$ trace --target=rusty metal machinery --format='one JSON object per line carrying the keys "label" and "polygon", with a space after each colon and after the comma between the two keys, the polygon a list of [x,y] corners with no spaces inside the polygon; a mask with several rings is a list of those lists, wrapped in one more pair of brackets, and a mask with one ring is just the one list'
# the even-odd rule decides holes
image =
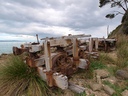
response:
{"label": "rusty metal machinery", "polygon": [[73,64],[73,60],[65,54],[64,53],[60,53],[58,54],[52,58],[52,70],[55,72],[61,73],[60,72],[65,75],[67,76],[71,76],[74,72],[76,69],[74,65]]}
{"label": "rusty metal machinery", "polygon": [[78,68],[84,69],[88,69],[90,64],[88,58],[85,57],[92,56],[92,58],[98,58],[99,54],[98,56],[97,50],[98,52],[99,43],[98,38],[91,38],[91,35],[86,35],[82,34],[78,35],[71,35],[71,34],[67,36],[58,37],[46,38],[42,38],[43,43],[41,44],[38,39],[38,37],[36,34],[37,38],[37,43],[29,43],[21,45],[21,48],[13,47],[13,51],[14,55],[20,55],[26,52],[28,54],[24,59],[26,63],[27,64],[31,67],[33,67],[37,68],[37,70],[40,76],[43,80],[47,82],[47,84],[51,87],[56,86],[62,89],[67,89],[69,85],[68,84],[68,78],[73,75],[72,74],[76,72]]}
{"label": "rusty metal machinery", "polygon": [[115,50],[116,44],[116,39],[111,39],[99,38],[99,48],[97,49],[102,50],[106,52],[109,52]]}

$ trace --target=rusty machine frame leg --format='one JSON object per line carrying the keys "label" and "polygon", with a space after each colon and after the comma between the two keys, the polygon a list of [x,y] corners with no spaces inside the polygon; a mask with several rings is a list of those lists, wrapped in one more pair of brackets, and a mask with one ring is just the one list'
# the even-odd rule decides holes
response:
{"label": "rusty machine frame leg", "polygon": [[90,38],[89,41],[89,52],[92,52],[93,46],[93,38]]}
{"label": "rusty machine frame leg", "polygon": [[73,40],[73,57],[74,63],[76,66],[77,68],[79,64],[79,62],[78,49],[78,40],[75,38],[73,38],[72,42]]}
{"label": "rusty machine frame leg", "polygon": [[95,50],[98,51],[98,45],[99,41],[98,43],[98,38],[96,38],[95,41]]}
{"label": "rusty machine frame leg", "polygon": [[45,60],[45,64],[47,72],[46,73],[47,79],[47,83],[51,88],[53,85],[53,81],[54,81],[52,76],[53,74],[53,72],[51,70],[52,64],[51,55],[50,46],[50,42],[47,41],[47,39],[44,43],[44,48]]}

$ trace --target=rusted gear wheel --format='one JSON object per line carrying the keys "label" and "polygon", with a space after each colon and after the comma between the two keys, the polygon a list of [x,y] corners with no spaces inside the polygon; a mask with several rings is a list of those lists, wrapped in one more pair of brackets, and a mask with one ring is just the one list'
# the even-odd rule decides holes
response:
{"label": "rusted gear wheel", "polygon": [[59,72],[63,74],[68,76],[72,74],[73,72],[73,61],[68,57],[67,56],[65,53],[60,53],[58,54],[52,58],[52,70],[55,72]]}
{"label": "rusted gear wheel", "polygon": [[80,58],[84,58],[85,53],[83,52],[85,51],[80,49],[78,54]]}

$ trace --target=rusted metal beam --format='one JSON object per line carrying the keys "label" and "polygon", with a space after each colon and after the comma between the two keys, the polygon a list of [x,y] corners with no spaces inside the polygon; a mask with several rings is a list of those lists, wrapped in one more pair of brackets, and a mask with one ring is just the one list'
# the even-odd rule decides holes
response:
{"label": "rusted metal beam", "polygon": [[95,41],[95,50],[98,51],[98,38],[96,38]]}
{"label": "rusted metal beam", "polygon": [[89,52],[92,52],[93,46],[93,38],[90,38],[89,41]]}
{"label": "rusted metal beam", "polygon": [[40,39],[43,40],[47,40],[50,39],[48,40],[59,39],[66,39],[79,38],[87,37],[91,37],[91,35],[79,34],[81,35],[73,35],[69,34],[68,36],[54,37],[47,38],[49,37]]}

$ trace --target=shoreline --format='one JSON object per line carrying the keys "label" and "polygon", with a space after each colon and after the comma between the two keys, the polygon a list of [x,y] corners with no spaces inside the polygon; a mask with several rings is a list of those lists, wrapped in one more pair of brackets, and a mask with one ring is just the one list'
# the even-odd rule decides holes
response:
{"label": "shoreline", "polygon": [[10,55],[14,53],[1,53],[0,56],[6,55]]}

